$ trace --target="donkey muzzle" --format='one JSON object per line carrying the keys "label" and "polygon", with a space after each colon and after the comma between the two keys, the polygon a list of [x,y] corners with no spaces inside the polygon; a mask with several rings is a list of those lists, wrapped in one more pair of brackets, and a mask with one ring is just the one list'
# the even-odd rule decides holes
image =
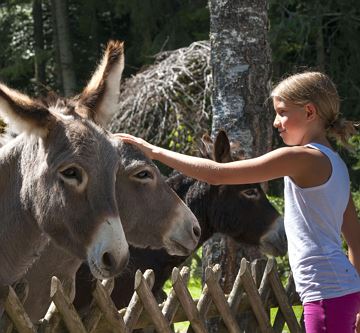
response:
{"label": "donkey muzzle", "polygon": [[87,253],[87,260],[91,271],[94,276],[99,279],[106,279],[117,275],[123,271],[127,264],[129,259],[129,249],[119,217],[112,217],[105,220],[99,228],[97,233]]}

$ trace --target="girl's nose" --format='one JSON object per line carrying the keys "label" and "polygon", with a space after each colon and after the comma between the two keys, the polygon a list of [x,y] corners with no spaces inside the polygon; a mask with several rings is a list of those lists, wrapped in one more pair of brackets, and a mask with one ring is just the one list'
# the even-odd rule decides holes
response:
{"label": "girl's nose", "polygon": [[280,122],[278,118],[278,116],[276,116],[273,122],[273,127],[277,128],[278,127],[280,126]]}

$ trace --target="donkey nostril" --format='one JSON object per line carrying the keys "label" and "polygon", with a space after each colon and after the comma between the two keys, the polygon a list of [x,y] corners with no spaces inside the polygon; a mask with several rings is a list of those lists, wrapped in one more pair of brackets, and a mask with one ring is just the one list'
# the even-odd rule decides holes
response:
{"label": "donkey nostril", "polygon": [[110,269],[114,267],[116,263],[114,258],[113,255],[107,252],[106,251],[103,255],[102,261],[105,267],[105,268]]}
{"label": "donkey nostril", "polygon": [[194,226],[193,231],[194,235],[198,238],[199,238],[201,234],[201,230],[198,226]]}

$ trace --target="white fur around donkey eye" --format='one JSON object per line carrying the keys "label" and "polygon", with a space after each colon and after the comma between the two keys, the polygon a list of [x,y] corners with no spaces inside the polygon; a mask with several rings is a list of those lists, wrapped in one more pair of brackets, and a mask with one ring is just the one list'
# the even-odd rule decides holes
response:
{"label": "white fur around donkey eye", "polygon": [[88,178],[86,173],[80,166],[74,165],[72,164],[65,167],[60,170],[59,171],[59,175],[62,180],[67,184],[76,188],[76,190],[81,191],[84,189],[87,183]]}

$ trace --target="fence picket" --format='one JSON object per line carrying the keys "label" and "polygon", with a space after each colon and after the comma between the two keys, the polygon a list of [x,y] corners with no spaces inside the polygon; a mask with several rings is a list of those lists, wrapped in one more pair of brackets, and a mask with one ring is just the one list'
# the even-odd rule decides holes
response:
{"label": "fence picket", "polygon": [[300,325],[298,323],[295,315],[289,302],[288,298],[280,280],[280,279],[276,270],[272,270],[269,274],[269,281],[272,287],[274,293],[279,305],[279,309],[280,309],[286,321],[291,332],[300,333],[301,331]]}
{"label": "fence picket", "polygon": [[53,276],[51,283],[51,290],[50,295],[56,307],[61,314],[66,326],[70,333],[87,333],[85,328],[82,323],[80,318],[77,313],[73,305],[67,296],[64,292],[60,281],[57,277]]}
{"label": "fence picket", "polygon": [[205,323],[200,316],[200,315],[186,285],[181,276],[178,268],[174,267],[172,274],[172,281],[173,287],[180,302],[184,311],[186,314],[190,322],[193,329],[196,333],[207,333]]}
{"label": "fence picket", "polygon": [[240,329],[235,318],[234,317],[223,292],[219,284],[215,273],[211,267],[207,267],[205,271],[205,280],[207,284],[213,299],[213,301],[219,311],[224,322],[230,332],[236,333],[240,332]]}
{"label": "fence picket", "polygon": [[165,319],[157,303],[155,298],[152,293],[144,278],[142,273],[138,270],[135,276],[135,289],[141,300],[145,309],[150,316],[156,329],[160,333],[171,333],[169,322]]}
{"label": "fence picket", "polygon": [[251,274],[249,264],[244,258],[241,261],[240,270],[240,274],[243,286],[248,296],[249,301],[252,309],[257,319],[261,332],[274,332],[270,324],[269,316],[265,310],[263,305],[261,301],[261,298],[259,294]]}
{"label": "fence picket", "polygon": [[[135,291],[131,299],[124,315],[124,321],[127,327],[130,332],[133,330],[134,326],[138,320],[143,310],[143,305],[137,293]],[[153,287],[155,280],[154,272],[151,270],[146,270],[144,274],[145,281],[146,281],[150,289]]]}
{"label": "fence picket", "polygon": [[[93,299],[88,310],[83,319],[83,323],[85,328],[88,332],[89,333],[93,333],[96,329],[97,326],[103,315],[103,313],[98,305],[96,299]],[[108,279],[101,282],[104,288],[109,295],[110,295],[114,287],[114,279]]]}
{"label": "fence picket", "polygon": [[115,306],[106,290],[99,280],[96,282],[96,287],[93,293],[93,295],[99,307],[102,311],[105,319],[110,323],[114,332],[125,333],[129,333],[122,317],[118,312],[117,308]]}
{"label": "fence picket", "polygon": [[[178,298],[174,289],[175,288],[172,288],[165,302],[163,307],[162,312],[165,318],[171,323],[173,322],[174,318],[175,315],[180,305],[180,302]],[[185,266],[181,268],[180,274],[185,284],[187,284],[189,280],[190,276],[190,271],[188,267]]]}
{"label": "fence picket", "polygon": [[34,333],[35,329],[30,319],[29,318],[15,292],[11,286],[0,287],[0,299],[4,299],[4,308],[9,317],[18,331],[24,333]]}
{"label": "fence picket", "polygon": [[[28,283],[24,280],[20,280],[19,282],[15,284],[14,288],[13,288],[18,298],[22,305],[24,303],[27,297],[29,288]],[[13,323],[11,319],[7,314],[5,311],[1,319],[1,329],[2,333],[11,333],[13,329]]]}

